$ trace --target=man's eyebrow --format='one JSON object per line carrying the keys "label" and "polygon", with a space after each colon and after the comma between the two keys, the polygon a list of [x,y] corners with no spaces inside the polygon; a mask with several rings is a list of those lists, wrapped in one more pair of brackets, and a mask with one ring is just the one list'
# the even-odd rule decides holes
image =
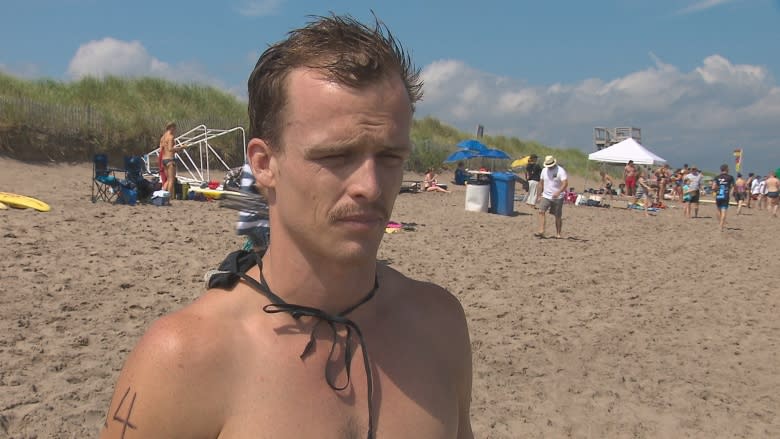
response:
{"label": "man's eyebrow", "polygon": [[[314,157],[325,156],[335,154],[339,154],[348,153],[361,146],[361,142],[346,142],[342,143],[334,143],[326,145],[321,145],[305,147],[303,152],[304,157]],[[411,145],[383,145],[375,147],[376,151],[403,153],[411,151],[412,147]]]}

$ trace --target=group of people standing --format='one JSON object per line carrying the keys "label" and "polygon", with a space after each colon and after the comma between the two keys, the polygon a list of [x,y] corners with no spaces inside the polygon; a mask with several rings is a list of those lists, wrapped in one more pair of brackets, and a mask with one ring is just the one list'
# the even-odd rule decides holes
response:
{"label": "group of people standing", "polygon": [[[687,164],[673,174],[666,163],[652,173],[655,177],[655,185],[651,184],[649,177],[650,173],[635,165],[633,161],[629,161],[624,169],[625,193],[637,200],[644,200],[645,215],[648,215],[648,207],[653,205],[662,206],[668,185],[672,185],[672,199],[681,200],[684,204],[684,214],[686,218],[694,218],[698,217],[700,199],[703,188],[703,173],[695,166],[689,168]],[[743,206],[751,207],[751,201],[755,198],[758,202],[758,209],[767,208],[776,218],[780,197],[780,181],[775,173],[770,172],[765,178],[750,173],[747,179],[738,173],[736,179],[729,173],[729,166],[725,164],[720,167],[720,174],[714,178],[710,184],[710,188],[715,195],[715,203],[718,210],[719,223],[722,231],[725,227],[726,214],[732,199],[737,203],[737,215],[741,214]],[[655,202],[653,202],[653,193],[655,193]]]}

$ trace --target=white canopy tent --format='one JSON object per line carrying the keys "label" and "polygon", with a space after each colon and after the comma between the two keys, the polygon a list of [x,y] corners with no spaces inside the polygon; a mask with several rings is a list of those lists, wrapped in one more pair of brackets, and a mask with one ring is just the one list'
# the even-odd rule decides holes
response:
{"label": "white canopy tent", "polygon": [[644,147],[632,138],[628,138],[616,144],[588,155],[589,160],[610,163],[626,163],[631,159],[637,164],[648,165],[657,165],[666,163],[667,161]]}

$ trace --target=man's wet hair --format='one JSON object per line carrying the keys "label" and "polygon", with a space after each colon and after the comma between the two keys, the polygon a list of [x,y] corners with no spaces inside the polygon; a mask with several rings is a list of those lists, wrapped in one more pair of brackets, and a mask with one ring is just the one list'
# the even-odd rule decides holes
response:
{"label": "man's wet hair", "polygon": [[374,25],[370,27],[348,15],[342,16],[326,16],[316,16],[303,27],[289,32],[287,38],[270,46],[260,57],[248,81],[248,107],[250,127],[249,131],[250,137],[263,139],[275,149],[280,148],[281,135],[285,106],[289,98],[287,94],[287,78],[292,70],[299,68],[310,68],[319,71],[328,80],[357,89],[380,82],[399,74],[404,84],[412,106],[422,98],[422,83],[419,69],[413,65],[410,57],[390,32],[386,25],[374,15]]}

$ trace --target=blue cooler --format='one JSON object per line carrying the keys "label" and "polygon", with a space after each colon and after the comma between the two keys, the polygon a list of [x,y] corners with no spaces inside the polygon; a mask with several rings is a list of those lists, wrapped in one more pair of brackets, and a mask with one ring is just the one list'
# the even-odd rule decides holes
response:
{"label": "blue cooler", "polygon": [[137,190],[121,184],[120,189],[120,194],[119,201],[123,204],[134,206],[137,202]]}
{"label": "blue cooler", "polygon": [[489,212],[501,215],[511,216],[514,212],[514,197],[516,178],[516,174],[509,172],[497,172],[491,174],[490,187],[490,207]]}

